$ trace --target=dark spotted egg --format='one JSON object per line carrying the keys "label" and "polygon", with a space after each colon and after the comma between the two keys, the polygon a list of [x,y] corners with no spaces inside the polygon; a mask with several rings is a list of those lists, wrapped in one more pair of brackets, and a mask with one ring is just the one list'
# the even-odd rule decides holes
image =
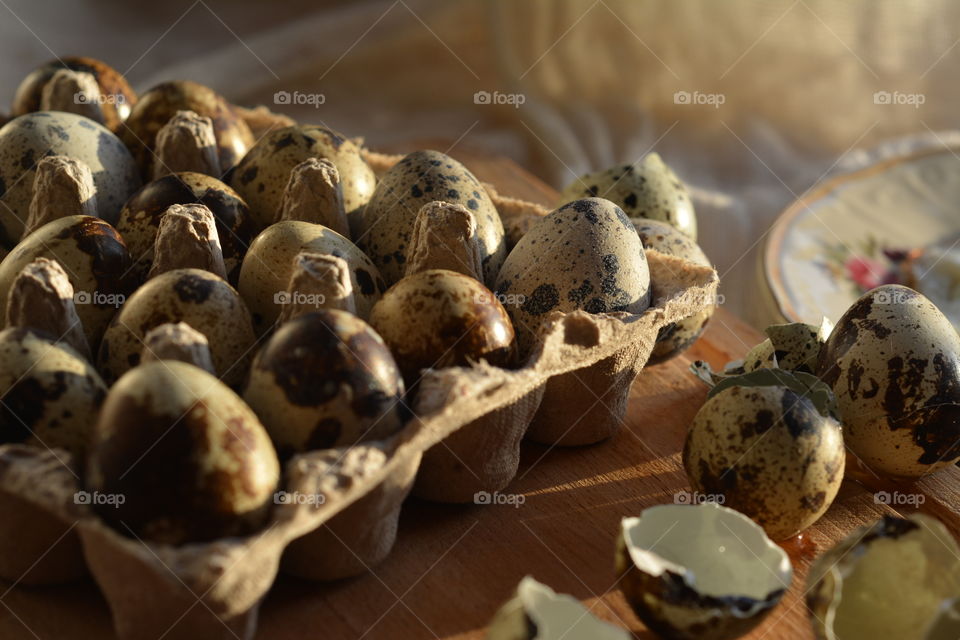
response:
{"label": "dark spotted egg", "polygon": [[833,387],[844,426],[844,435],[850,450],[874,470],[894,477],[915,478],[960,459],[960,338],[948,319],[924,296],[909,288],[897,285],[885,285],[866,293],[850,307],[840,319],[820,353],[817,375]]}
{"label": "dark spotted egg", "polygon": [[36,165],[44,156],[57,155],[68,156],[89,166],[96,190],[98,216],[114,225],[124,203],[140,185],[140,179],[132,156],[122,142],[103,126],[87,118],[66,112],[38,111],[15,118],[0,129],[0,238],[7,247],[11,247],[21,238],[32,198]]}
{"label": "dark spotted egg", "polygon": [[421,150],[409,154],[383,175],[371,199],[358,219],[358,225],[350,224],[356,241],[378,267],[388,284],[396,283],[405,275],[405,263],[417,214],[424,205],[433,201],[441,201],[464,206],[475,218],[480,247],[484,283],[493,284],[506,254],[503,225],[495,206],[482,185],[466,167],[452,158],[437,151]]}
{"label": "dark spotted egg", "polygon": [[511,316],[523,354],[534,341],[541,325],[552,311],[568,312],[581,309],[590,313],[628,312],[641,313],[649,306],[651,294],[649,271],[642,243],[633,224],[618,206],[603,198],[588,198],[568,203],[538,221],[521,239],[510,253],[499,273],[496,289],[499,298]]}

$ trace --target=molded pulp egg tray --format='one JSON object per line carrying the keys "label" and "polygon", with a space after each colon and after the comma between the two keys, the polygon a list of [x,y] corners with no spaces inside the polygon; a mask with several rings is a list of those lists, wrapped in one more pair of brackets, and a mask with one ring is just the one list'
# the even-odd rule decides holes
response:
{"label": "molded pulp egg tray", "polygon": [[[190,638],[251,638],[255,632],[258,607],[280,571],[310,579],[327,580],[360,574],[387,556],[395,540],[401,504],[410,491],[423,498],[446,502],[472,502],[476,492],[504,490],[517,473],[521,438],[566,445],[597,442],[614,434],[622,422],[631,383],[647,361],[660,329],[704,309],[714,298],[719,280],[714,270],[648,250],[653,300],[644,314],[555,313],[541,335],[543,339],[518,369],[502,369],[486,364],[427,371],[418,390],[413,418],[390,440],[306,453],[291,459],[285,467],[283,491],[313,496],[312,500],[277,504],[266,527],[255,535],[173,547],[140,541],[106,525],[88,504],[74,497],[83,489],[66,452],[19,445],[0,445],[0,577],[19,584],[50,584],[72,581],[91,573],[111,607],[116,632],[121,639]],[[540,205],[500,196],[488,187],[512,240],[547,211]],[[379,174],[401,158],[367,152],[366,158]]]}

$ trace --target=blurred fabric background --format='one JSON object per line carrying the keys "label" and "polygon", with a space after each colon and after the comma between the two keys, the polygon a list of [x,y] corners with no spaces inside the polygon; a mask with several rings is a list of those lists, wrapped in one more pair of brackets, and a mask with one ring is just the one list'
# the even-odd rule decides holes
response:
{"label": "blurred fabric background", "polygon": [[[943,0],[730,0],[726,2],[654,0],[373,0],[346,2],[188,0],[147,3],[110,0],[0,0],[1,103],[8,104],[20,79],[33,67],[57,55],[86,55],[100,58],[122,71],[140,92],[166,79],[190,79],[210,85],[236,103],[263,104],[307,122],[325,123],[351,136],[363,136],[372,148],[404,150],[415,140],[441,140],[452,155],[465,148],[507,155],[558,189],[582,172],[636,159],[656,149],[694,191],[703,248],[717,265],[730,309],[759,324],[771,319],[757,296],[757,252],[773,219],[785,206],[826,177],[920,147],[958,144],[957,75],[960,62],[960,4]],[[283,91],[312,104],[274,104]]]}

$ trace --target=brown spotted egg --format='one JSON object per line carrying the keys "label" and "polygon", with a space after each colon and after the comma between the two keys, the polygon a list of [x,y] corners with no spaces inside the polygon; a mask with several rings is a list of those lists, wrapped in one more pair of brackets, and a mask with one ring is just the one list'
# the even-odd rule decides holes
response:
{"label": "brown spotted egg", "polygon": [[662,221],[668,223],[695,240],[697,236],[697,224],[692,202],[685,186],[657,153],[649,153],[638,163],[620,165],[601,171],[584,175],[571,183],[561,192],[560,203],[565,203],[578,198],[591,197],[601,197],[611,200],[621,207],[630,218],[642,218]]}
{"label": "brown spotted egg", "polygon": [[689,430],[683,452],[683,465],[694,490],[746,515],[762,526],[771,538],[781,540],[791,537],[814,523],[830,507],[843,479],[845,452],[841,426],[833,419],[820,413],[809,398],[782,386],[739,386],[735,384],[711,396],[698,412]]}
{"label": "brown spotted egg", "polygon": [[151,175],[155,157],[153,152],[157,134],[177,112],[183,110],[192,111],[211,120],[216,138],[221,170],[225,172],[239,161],[254,143],[253,135],[245,121],[238,117],[229,103],[221,96],[209,87],[191,81],[174,81],[160,84],[143,93],[129,115],[120,133],[121,138],[132,152],[144,176]]}
{"label": "brown spotted egg", "polygon": [[54,338],[25,328],[9,328],[0,333],[0,443],[25,443],[47,448],[64,448],[81,461],[91,435],[92,426],[107,390],[105,384],[93,366],[69,346],[54,342]]}
{"label": "brown spotted egg", "polygon": [[41,227],[24,239],[0,263],[0,309],[6,309],[11,286],[22,269],[39,257],[56,260],[64,269],[74,289],[76,309],[91,348],[96,348],[107,325],[136,283],[131,270],[131,260],[122,238],[112,226],[99,218],[77,215],[55,220]]}
{"label": "brown spotted egg", "polygon": [[165,176],[146,185],[133,195],[123,208],[116,227],[123,237],[135,265],[135,270],[141,280],[145,278],[153,262],[153,249],[161,219],[167,208],[175,204],[199,203],[208,207],[214,216],[229,280],[235,283],[239,276],[240,265],[248,247],[257,231],[246,204],[234,190],[216,178],[195,172],[184,172]]}
{"label": "brown spotted egg", "polygon": [[65,112],[39,111],[20,116],[0,128],[0,238],[7,247],[11,247],[21,238],[32,198],[36,166],[42,158],[52,155],[68,156],[89,166],[96,190],[98,216],[112,224],[116,221],[123,204],[140,185],[140,179],[132,156],[120,140],[103,126],[85,117]]}
{"label": "brown spotted egg", "polygon": [[371,311],[370,323],[382,337],[396,358],[405,379],[412,386],[426,367],[436,369],[452,366],[466,366],[483,358],[493,365],[502,366],[510,364],[513,351],[514,331],[508,314],[490,290],[473,278],[449,270],[435,269],[416,273],[406,277],[389,289]]}
{"label": "brown spotted egg", "polygon": [[314,125],[297,125],[274,130],[260,139],[232,171],[227,182],[248,202],[257,225],[263,228],[273,223],[292,169],[309,158],[322,158],[331,161],[339,172],[343,196],[344,207],[349,219],[353,218],[358,210],[368,202],[374,190],[376,179],[372,170],[363,159],[357,144],[331,129]]}
{"label": "brown spotted egg", "polygon": [[[646,219],[634,219],[634,224],[645,249],[651,249],[686,260],[695,264],[711,267],[711,262],[694,240],[666,222]],[[701,311],[680,321],[669,325],[661,329],[648,361],[651,365],[666,361],[680,354],[692,345],[703,332],[717,307],[711,304]]]}
{"label": "brown spotted egg", "polygon": [[193,365],[176,361],[146,363],[128,372],[110,389],[95,427],[86,477],[86,489],[107,495],[123,496],[123,500],[97,506],[101,516],[121,533],[154,542],[175,545],[249,534],[265,524],[281,473],[277,455],[263,426],[249,407],[219,380]]}
{"label": "brown spotted egg", "polygon": [[254,360],[243,397],[261,419],[283,458],[298,452],[352,445],[362,441],[383,439],[397,432],[402,426],[402,401],[404,384],[394,359],[384,342],[369,325],[352,314],[338,310],[320,310],[298,316],[282,325],[267,341]]}
{"label": "brown spotted egg", "polygon": [[374,304],[386,288],[377,269],[366,255],[347,239],[325,226],[301,221],[283,221],[267,228],[253,241],[242,264],[238,288],[253,315],[254,325],[259,336],[269,330],[279,317],[285,295],[291,295],[296,292],[287,292],[294,260],[299,253],[304,252],[333,255],[344,259],[350,268],[350,277],[356,304],[357,316],[367,318]]}
{"label": "brown spotted egg", "polygon": [[426,150],[411,152],[382,176],[370,201],[357,219],[358,224],[351,223],[351,229],[358,244],[378,267],[389,285],[396,282],[405,275],[405,262],[418,212],[426,203],[440,201],[464,206],[474,216],[480,247],[484,283],[493,283],[507,253],[502,222],[492,201],[482,185],[464,165],[440,152]]}
{"label": "brown spotted egg", "polygon": [[105,332],[98,354],[98,367],[106,379],[114,380],[139,363],[144,344],[143,339],[150,330],[162,324],[184,322],[204,335],[209,343],[212,361],[218,375],[229,385],[236,387],[244,380],[255,343],[255,337],[249,312],[239,295],[225,280],[207,271],[196,269],[175,269],[151,278],[126,301]]}
{"label": "brown spotted egg", "polygon": [[833,387],[844,426],[844,435],[850,450],[874,470],[894,477],[915,478],[955,462],[960,456],[960,339],[951,323],[927,298],[913,290],[899,285],[885,285],[866,293],[850,307],[840,319],[820,353],[817,375]]}
{"label": "brown spotted egg", "polygon": [[603,198],[588,198],[568,203],[541,219],[523,236],[508,256],[498,276],[496,291],[513,320],[521,352],[525,353],[534,342],[541,325],[551,311],[568,312],[581,309],[590,313],[628,312],[641,313],[649,306],[651,294],[649,270],[642,243],[633,224],[618,206]]}

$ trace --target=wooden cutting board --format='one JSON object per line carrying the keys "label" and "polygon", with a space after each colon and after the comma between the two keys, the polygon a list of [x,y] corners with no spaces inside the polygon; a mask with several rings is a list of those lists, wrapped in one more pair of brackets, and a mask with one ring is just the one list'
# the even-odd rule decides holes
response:
{"label": "wooden cutting board", "polygon": [[[474,640],[484,637],[486,623],[526,573],[583,601],[597,616],[634,631],[636,638],[654,638],[631,611],[617,587],[613,566],[614,538],[620,519],[657,504],[672,503],[677,492],[690,489],[679,460],[686,429],[705,398],[707,388],[687,371],[692,360],[704,359],[716,367],[741,356],[764,337],[721,307],[700,341],[686,355],[643,371],[633,386],[630,407],[619,434],[608,442],[584,448],[553,448],[525,443],[519,475],[506,492],[523,496],[523,505],[459,506],[431,504],[412,499],[404,507],[396,548],[386,562],[359,578],[321,585],[281,576],[265,600],[257,637],[264,640],[453,638]],[[54,588],[0,588],[0,633],[2,639],[36,638],[59,640],[111,638],[109,610],[91,582]],[[871,492],[848,480],[828,513],[805,534],[803,542],[787,544],[795,569],[794,582],[783,601],[749,638],[772,640],[813,638],[803,600],[806,573],[812,558],[858,527],[894,510],[874,501]],[[457,152],[459,157],[483,180],[494,183],[502,193],[551,205],[557,193],[510,161]],[[921,509],[944,520],[956,536],[960,531],[960,470],[953,466],[913,488],[927,498]]]}

